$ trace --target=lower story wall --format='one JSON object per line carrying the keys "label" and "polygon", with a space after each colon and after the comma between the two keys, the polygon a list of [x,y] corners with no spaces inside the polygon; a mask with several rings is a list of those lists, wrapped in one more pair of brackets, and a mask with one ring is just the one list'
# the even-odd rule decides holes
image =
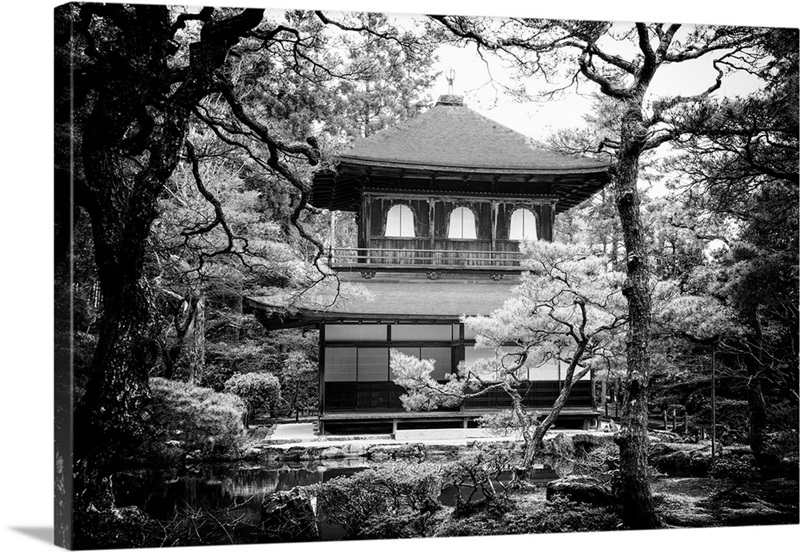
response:
{"label": "lower story wall", "polygon": [[[347,411],[362,411],[377,410],[404,411],[400,397],[406,390],[390,381],[379,382],[324,382],[324,412]],[[561,389],[558,381],[534,381],[523,383],[518,390],[524,397],[524,405],[529,408],[551,408]],[[466,400],[463,405],[464,409],[473,409],[478,410],[511,408],[511,399],[501,390],[493,390],[481,396]],[[565,404],[566,407],[592,407],[592,396],[591,381],[584,380],[574,383],[570,396]]]}

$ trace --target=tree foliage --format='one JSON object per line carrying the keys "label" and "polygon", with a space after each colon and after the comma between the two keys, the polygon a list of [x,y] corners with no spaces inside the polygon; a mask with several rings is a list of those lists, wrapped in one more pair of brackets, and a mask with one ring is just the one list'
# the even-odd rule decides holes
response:
{"label": "tree foliage", "polygon": [[[520,468],[529,471],[541,447],[542,438],[558,416],[574,384],[594,369],[600,371],[616,364],[624,345],[626,319],[622,291],[624,276],[608,269],[606,258],[583,253],[574,246],[544,242],[528,242],[522,247],[527,258],[520,282],[504,305],[489,316],[465,317],[465,324],[476,333],[476,347],[495,351],[495,359],[481,359],[469,368],[462,362],[455,374],[448,374],[444,384],[432,379],[433,361],[411,357],[396,350],[391,350],[390,363],[394,382],[407,389],[401,400],[407,409],[416,410],[458,405],[467,398],[478,396],[499,388],[511,398],[512,410],[503,420],[522,435],[526,445]],[[564,385],[551,411],[545,417],[525,409],[523,383],[530,378],[535,379],[537,369],[556,363],[565,364]]]}
{"label": "tree foliage", "polygon": [[[95,350],[75,419],[75,475],[79,508],[107,508],[113,505],[108,476],[115,471],[117,454],[146,438],[144,412],[150,397],[148,374],[162,361],[161,373],[179,374],[182,357],[191,366],[203,365],[203,301],[214,304],[267,285],[313,286],[330,276],[320,261],[325,249],[317,231],[323,214],[307,205],[311,172],[350,132],[338,129],[330,108],[343,82],[374,79],[381,71],[404,68],[406,77],[397,105],[412,106],[423,100],[422,89],[430,74],[431,50],[425,40],[413,40],[413,31],[399,31],[387,18],[297,11],[269,14],[259,9],[224,9],[88,3],[64,6],[56,12],[56,130],[57,262],[71,263],[72,220],[90,222],[93,272],[98,291]],[[385,54],[392,64],[371,65],[348,54],[364,48]],[[188,378],[202,379],[202,370],[190,369]],[[69,270],[65,270],[64,286],[72,287]],[[282,264],[264,260],[277,253]],[[292,245],[301,253],[287,258]],[[397,117],[405,116],[404,109],[392,110]],[[72,193],[77,214],[70,213]]]}
{"label": "tree foliage", "polygon": [[156,448],[164,447],[166,442],[171,440],[180,442],[183,449],[190,451],[198,449],[210,456],[236,453],[244,438],[243,416],[246,408],[246,403],[234,394],[218,393],[210,389],[196,386],[188,383],[171,381],[160,378],[152,378],[149,383],[154,397],[147,409],[153,419],[149,430],[154,434],[148,446]]}
{"label": "tree foliage", "polygon": [[321,512],[328,521],[341,525],[344,529],[346,538],[403,538],[429,536],[432,515],[442,507],[439,501],[442,485],[438,466],[429,464],[410,464],[395,462],[358,472],[351,477],[338,477],[317,486],[316,495]]}
{"label": "tree foliage", "polygon": [[247,406],[248,419],[263,410],[272,411],[281,403],[280,384],[277,378],[272,374],[251,372],[236,374],[225,383],[224,392],[236,395],[242,399]]}

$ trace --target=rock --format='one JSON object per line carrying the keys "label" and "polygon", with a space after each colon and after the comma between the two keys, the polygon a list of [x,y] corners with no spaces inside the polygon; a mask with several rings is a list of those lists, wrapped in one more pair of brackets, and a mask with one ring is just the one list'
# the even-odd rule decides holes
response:
{"label": "rock", "polygon": [[687,477],[704,477],[708,475],[711,464],[710,448],[702,445],[675,443],[660,443],[651,447],[649,454],[649,463],[660,473],[672,476]]}
{"label": "rock", "polygon": [[559,456],[565,458],[574,458],[576,453],[575,446],[572,436],[562,433],[557,433],[549,437],[545,437],[542,442],[542,453],[546,455]]}
{"label": "rock", "polygon": [[547,485],[546,492],[546,500],[551,501],[557,497],[564,497],[573,502],[577,502],[586,503],[598,506],[606,506],[614,503],[614,497],[610,488],[607,484],[596,478],[589,476],[569,476],[564,478],[552,481]]}
{"label": "rock", "polygon": [[385,445],[381,444],[372,446],[367,449],[367,455],[369,459],[376,461],[383,461],[398,458],[420,458],[425,456],[425,452],[422,445],[412,444],[389,444]]}
{"label": "rock", "polygon": [[366,456],[367,452],[367,446],[362,443],[348,443],[339,448],[345,457],[351,457]]}
{"label": "rock", "polygon": [[310,447],[296,446],[292,446],[282,451],[283,458],[287,461],[302,461],[312,459],[319,455],[319,451]]}
{"label": "rock", "polygon": [[607,446],[615,445],[615,435],[610,433],[585,432],[572,435],[572,439],[575,446],[582,449],[586,452],[588,452],[596,448]]}
{"label": "rock", "polygon": [[668,431],[659,430],[653,429],[648,429],[648,439],[651,444],[670,443],[676,443],[680,442],[682,438],[679,434]]}
{"label": "rock", "polygon": [[750,445],[731,445],[720,449],[720,454],[724,456],[725,455],[738,456],[752,456],[752,451]]}
{"label": "rock", "polygon": [[330,447],[323,449],[320,455],[321,458],[325,459],[340,458],[344,458],[344,453],[342,449],[337,447]]}
{"label": "rock", "polygon": [[311,497],[297,487],[289,491],[277,492],[266,497],[262,503],[261,512],[261,527],[270,539],[285,542],[312,541],[319,540],[319,533],[314,509]]}

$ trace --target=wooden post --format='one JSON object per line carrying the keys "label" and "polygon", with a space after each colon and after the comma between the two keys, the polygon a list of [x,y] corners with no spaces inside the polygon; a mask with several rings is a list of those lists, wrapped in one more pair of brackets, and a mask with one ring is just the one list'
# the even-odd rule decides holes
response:
{"label": "wooden post", "polygon": [[496,251],[497,227],[497,221],[498,217],[497,215],[498,205],[496,201],[492,200],[491,203],[491,251],[492,253],[491,258],[494,259],[494,254]]}
{"label": "wooden post", "polygon": [[664,429],[666,432],[669,428],[668,427],[668,412],[666,408],[663,411],[663,419]]}
{"label": "wooden post", "polygon": [[[435,204],[430,198],[427,200],[428,206],[429,236],[429,248],[432,252],[435,248],[435,233],[434,229],[435,221],[434,212],[435,208]],[[433,256],[433,253],[430,254]],[[433,264],[433,261],[430,262]]]}
{"label": "wooden post", "polygon": [[672,415],[672,429],[673,433],[675,431],[677,426],[676,415],[676,408],[673,406],[671,411]]}

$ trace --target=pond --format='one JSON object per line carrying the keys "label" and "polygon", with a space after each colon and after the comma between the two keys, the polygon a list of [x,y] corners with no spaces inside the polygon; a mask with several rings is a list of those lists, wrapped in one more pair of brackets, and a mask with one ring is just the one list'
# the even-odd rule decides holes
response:
{"label": "pond", "polygon": [[[258,525],[261,513],[261,504],[265,497],[273,493],[325,482],[340,476],[349,476],[361,470],[379,465],[360,458],[348,461],[344,460],[303,463],[287,463],[277,466],[266,466],[255,464],[208,465],[172,470],[142,470],[117,474],[114,478],[114,491],[117,506],[137,506],[151,516],[159,520],[169,521],[181,511],[192,510],[218,511],[228,509],[245,522]],[[319,522],[320,540],[338,540],[344,535],[341,526]],[[555,472],[546,467],[535,472],[534,479],[543,482],[558,478]],[[455,502],[455,489],[445,489],[439,499],[442,503],[451,507]]]}

